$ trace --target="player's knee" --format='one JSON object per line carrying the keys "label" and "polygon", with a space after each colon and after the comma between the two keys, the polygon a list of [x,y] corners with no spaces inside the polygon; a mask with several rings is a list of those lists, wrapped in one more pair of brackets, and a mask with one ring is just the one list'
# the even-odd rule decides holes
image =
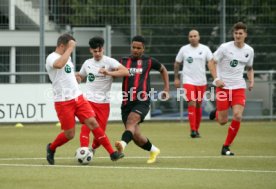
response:
{"label": "player's knee", "polygon": [[70,140],[74,138],[75,134],[74,132],[65,132],[65,135],[68,140]]}
{"label": "player's knee", "polygon": [[130,119],[127,119],[126,123],[126,127],[128,125],[130,125],[134,122]]}
{"label": "player's knee", "polygon": [[228,118],[220,118],[222,119],[218,119],[218,122],[220,125],[224,125],[228,122]]}
{"label": "player's knee", "polygon": [[127,127],[134,126],[139,122],[135,119],[129,118],[128,118],[126,122],[126,125]]}
{"label": "player's knee", "polygon": [[92,130],[98,127],[99,127],[99,126],[95,118],[93,117],[91,118],[90,118],[84,121],[85,125],[86,124],[90,130]]}
{"label": "player's knee", "polygon": [[188,106],[192,106],[196,107],[197,105],[196,101],[189,101],[188,104]]}
{"label": "player's knee", "polygon": [[241,121],[242,119],[242,114],[238,113],[234,113],[233,115],[233,119],[237,121]]}

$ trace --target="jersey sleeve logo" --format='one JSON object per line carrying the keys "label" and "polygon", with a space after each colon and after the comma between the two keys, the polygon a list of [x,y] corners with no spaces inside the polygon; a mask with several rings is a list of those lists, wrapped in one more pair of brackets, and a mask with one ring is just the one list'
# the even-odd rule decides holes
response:
{"label": "jersey sleeve logo", "polygon": [[93,73],[89,73],[87,77],[87,79],[89,82],[93,82],[95,79],[95,75]]}
{"label": "jersey sleeve logo", "polygon": [[70,66],[66,64],[66,65],[64,69],[66,73],[71,73],[72,70]]}
{"label": "jersey sleeve logo", "polygon": [[185,60],[189,63],[192,63],[193,62],[193,58],[192,57],[189,57]]}
{"label": "jersey sleeve logo", "polygon": [[238,64],[238,60],[235,59],[231,61],[230,64],[231,67],[236,67]]}

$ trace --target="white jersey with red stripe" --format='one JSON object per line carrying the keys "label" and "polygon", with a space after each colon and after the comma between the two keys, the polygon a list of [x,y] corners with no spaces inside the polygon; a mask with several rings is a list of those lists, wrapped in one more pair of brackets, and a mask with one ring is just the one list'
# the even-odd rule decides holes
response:
{"label": "white jersey with red stripe", "polygon": [[97,103],[110,103],[110,94],[111,86],[113,81],[113,77],[99,73],[100,68],[104,68],[110,71],[117,68],[121,65],[118,61],[114,59],[104,55],[101,60],[97,61],[93,58],[89,59],[86,60],[82,66],[80,72],[79,72],[81,76],[86,77],[86,83],[87,89],[86,98],[90,101]]}
{"label": "white jersey with red stripe", "polygon": [[185,84],[190,84],[198,86],[206,85],[207,84],[206,75],[206,63],[210,60],[211,60],[213,56],[211,50],[206,45],[200,44],[196,47],[194,47],[189,44],[182,47],[181,48],[178,53],[176,57],[176,62],[184,63],[183,64],[182,77],[184,85]]}
{"label": "white jersey with red stripe", "polygon": [[241,48],[238,48],[238,47],[234,45],[234,41],[229,41],[231,42],[224,43],[215,51],[214,55],[214,59],[217,63],[216,67],[217,73],[217,77],[224,82],[225,86],[224,88],[227,89],[233,89],[246,88],[246,84],[244,78],[243,79],[243,74],[245,67],[245,66],[252,67],[253,65],[254,52],[253,48],[246,44]]}
{"label": "white jersey with red stripe", "polygon": [[63,101],[67,101],[75,98],[82,94],[82,93],[77,82],[74,71],[74,66],[72,62],[70,56],[67,62],[64,66],[63,68],[59,69],[54,68],[53,65],[57,59],[61,57],[61,55],[55,52],[54,52],[50,54],[49,54],[46,59],[46,69],[48,73],[50,79],[52,83],[53,88],[54,100],[56,102]]}

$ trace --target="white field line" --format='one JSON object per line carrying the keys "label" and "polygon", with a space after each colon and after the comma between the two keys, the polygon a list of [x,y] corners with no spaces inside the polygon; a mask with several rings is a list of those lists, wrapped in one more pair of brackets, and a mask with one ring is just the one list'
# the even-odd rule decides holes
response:
{"label": "white field line", "polygon": [[[261,156],[234,156],[230,157],[220,156],[158,156],[158,159],[220,159],[225,158],[242,159],[247,159],[245,158],[252,159],[272,159],[276,158],[276,156],[265,156],[259,155]],[[0,161],[16,161],[25,160],[42,160],[46,159],[46,157],[30,158],[26,158],[22,157],[24,158],[0,158]],[[126,156],[128,157],[124,157],[124,159],[144,159],[149,158],[146,156]],[[105,156],[96,156],[93,158],[100,159],[108,159],[111,157]],[[73,155],[72,157],[57,157],[54,159],[74,159]]]}
{"label": "white field line", "polygon": [[217,169],[197,168],[185,168],[165,167],[133,167],[113,166],[95,166],[67,165],[43,165],[25,164],[0,164],[0,167],[25,167],[38,167],[57,168],[88,168],[107,169],[114,169],[141,170],[149,170],[174,171],[189,171],[208,172],[233,172],[252,173],[276,173],[276,170],[252,170],[232,169]]}

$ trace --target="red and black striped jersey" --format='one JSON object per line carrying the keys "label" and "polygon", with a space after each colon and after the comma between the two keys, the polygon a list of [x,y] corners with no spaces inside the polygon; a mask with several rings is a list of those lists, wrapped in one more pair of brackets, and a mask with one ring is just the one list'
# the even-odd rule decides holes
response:
{"label": "red and black striped jersey", "polygon": [[143,56],[139,58],[135,58],[131,56],[123,58],[120,61],[122,65],[123,65],[129,70],[130,76],[125,77],[124,76],[122,85],[123,97],[123,103],[124,105],[132,101],[150,101],[149,94],[150,89],[151,91],[150,80],[150,71],[153,69],[159,71],[160,71],[162,65],[159,61],[154,58],[147,56],[143,55]]}

